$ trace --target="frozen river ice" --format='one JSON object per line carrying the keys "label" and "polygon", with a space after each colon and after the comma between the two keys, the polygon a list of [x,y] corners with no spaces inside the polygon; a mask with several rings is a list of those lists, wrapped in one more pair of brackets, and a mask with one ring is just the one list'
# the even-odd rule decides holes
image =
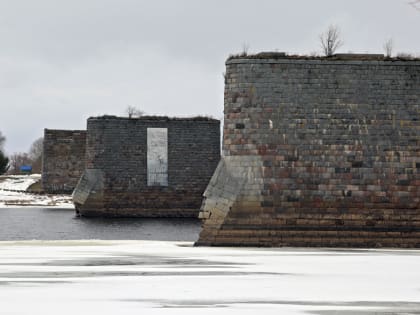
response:
{"label": "frozen river ice", "polygon": [[420,314],[420,250],[341,250],[309,249],[209,248],[192,246],[200,230],[200,222],[196,220],[120,219],[77,219],[72,210],[45,208],[0,208],[0,314],[52,314],[242,314],[355,314]]}
{"label": "frozen river ice", "polygon": [[191,242],[139,241],[22,241],[0,242],[0,314],[168,314],[357,314],[420,314],[420,250],[340,250],[306,249],[212,248],[193,247]]}

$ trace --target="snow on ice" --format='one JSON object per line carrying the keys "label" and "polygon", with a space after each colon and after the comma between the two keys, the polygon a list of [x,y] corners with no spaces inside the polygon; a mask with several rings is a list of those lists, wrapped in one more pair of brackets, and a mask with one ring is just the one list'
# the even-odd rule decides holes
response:
{"label": "snow on ice", "polygon": [[0,292],[1,310],[7,314],[196,314],[331,314],[413,314],[420,309],[420,250],[345,250],[299,249],[217,248],[194,247],[189,243],[145,241],[32,241],[28,242],[0,242]]}

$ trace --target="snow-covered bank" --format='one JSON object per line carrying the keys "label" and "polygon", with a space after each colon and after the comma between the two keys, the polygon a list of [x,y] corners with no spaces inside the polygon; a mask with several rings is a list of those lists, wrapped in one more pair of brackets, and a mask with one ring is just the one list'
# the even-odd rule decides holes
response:
{"label": "snow-covered bank", "polygon": [[12,207],[21,206],[40,206],[45,207],[74,208],[72,203],[71,196],[65,195],[44,195],[29,193],[26,191],[30,186],[41,180],[41,174],[33,174],[31,175],[20,175],[0,176],[0,207],[14,206]]}
{"label": "snow-covered bank", "polygon": [[14,175],[0,176],[0,190],[8,190],[25,191],[33,184],[37,182],[41,179],[41,175],[39,174],[32,174],[30,175]]}
{"label": "snow-covered bank", "polygon": [[420,251],[390,250],[259,249],[253,248],[198,248],[189,243],[182,243],[142,241],[35,241],[31,242],[0,242],[0,298],[2,311],[6,314],[89,314],[254,314],[359,314],[412,314],[420,310]]}

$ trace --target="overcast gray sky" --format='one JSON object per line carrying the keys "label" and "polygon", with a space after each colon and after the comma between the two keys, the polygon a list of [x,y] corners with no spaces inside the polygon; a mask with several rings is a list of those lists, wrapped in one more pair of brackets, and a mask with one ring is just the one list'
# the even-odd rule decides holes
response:
{"label": "overcast gray sky", "polygon": [[320,51],[318,35],[333,23],[340,27],[344,44],[340,51],[383,53],[383,43],[390,38],[394,39],[396,52],[405,52],[420,55],[420,12],[408,4],[408,0],[295,0],[291,1],[275,0],[155,0],[151,1],[133,0],[0,0],[0,130],[7,138],[5,149],[8,154],[27,151],[34,140],[43,135],[43,128],[60,129],[85,129],[87,117],[104,114],[124,115],[127,105],[134,105],[149,114],[177,116],[208,115],[221,119],[223,107],[223,81],[224,63],[229,54],[241,52],[245,42],[249,47],[249,53],[275,50],[304,54]]}

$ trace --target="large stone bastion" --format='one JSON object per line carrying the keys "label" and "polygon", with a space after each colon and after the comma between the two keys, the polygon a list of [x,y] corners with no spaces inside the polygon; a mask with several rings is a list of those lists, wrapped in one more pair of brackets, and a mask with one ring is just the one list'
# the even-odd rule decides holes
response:
{"label": "large stone bastion", "polygon": [[73,200],[78,214],[82,216],[139,217],[197,217],[202,201],[202,195],[220,159],[220,121],[206,117],[186,118],[175,118],[148,116],[137,118],[125,118],[112,116],[90,117],[87,122],[86,168],[73,194]]}
{"label": "large stone bastion", "polygon": [[231,58],[226,62],[223,147],[223,157],[205,192],[205,199],[200,214],[205,224],[196,245],[369,247],[420,247],[420,61],[389,59],[376,55],[340,55],[330,58],[290,57],[279,54],[262,54],[256,56]]}

